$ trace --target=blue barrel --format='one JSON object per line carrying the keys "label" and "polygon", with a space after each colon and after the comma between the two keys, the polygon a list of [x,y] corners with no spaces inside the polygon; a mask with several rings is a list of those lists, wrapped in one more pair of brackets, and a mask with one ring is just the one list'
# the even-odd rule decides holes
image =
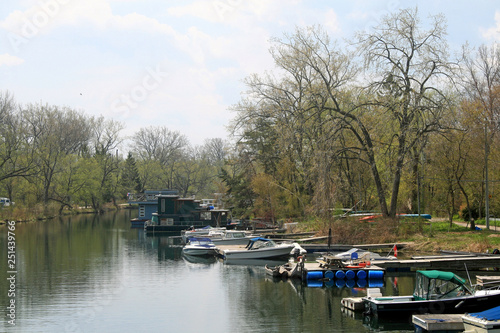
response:
{"label": "blue barrel", "polygon": [[323,278],[323,272],[321,271],[309,271],[311,272],[307,272],[307,280],[319,280]]}
{"label": "blue barrel", "polygon": [[335,280],[335,285],[339,288],[341,288],[345,286],[346,282],[344,279],[339,279]]}
{"label": "blue barrel", "polygon": [[325,272],[324,277],[331,280],[332,279],[334,278],[334,275],[333,271],[329,270]]}
{"label": "blue barrel", "polygon": [[315,280],[307,280],[307,287],[315,288],[319,288],[323,287],[323,281],[321,280],[317,280],[317,279]]}
{"label": "blue barrel", "polygon": [[336,271],[335,274],[335,278],[338,279],[344,279],[345,277],[345,273],[343,271],[339,270],[340,271]]}
{"label": "blue barrel", "polygon": [[366,279],[367,277],[367,275],[366,271],[362,270],[359,270],[356,275],[358,279]]}
{"label": "blue barrel", "polygon": [[384,286],[384,282],[383,280],[379,280],[371,279],[372,280],[368,280],[368,287],[373,288],[380,288]]}
{"label": "blue barrel", "polygon": [[365,279],[358,279],[357,282],[358,287],[363,288],[365,288],[367,285],[367,280]]}
{"label": "blue barrel", "polygon": [[351,280],[355,278],[356,277],[356,273],[355,272],[351,270],[347,270],[345,274],[346,278],[349,280]]}
{"label": "blue barrel", "polygon": [[383,279],[384,275],[384,272],[379,270],[370,270],[368,273],[368,279]]}

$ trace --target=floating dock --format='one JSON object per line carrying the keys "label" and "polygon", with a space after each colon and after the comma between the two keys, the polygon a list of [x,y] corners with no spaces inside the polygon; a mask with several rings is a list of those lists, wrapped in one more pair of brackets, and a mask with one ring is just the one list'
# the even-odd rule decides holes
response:
{"label": "floating dock", "polygon": [[487,256],[446,255],[440,256],[419,257],[419,259],[393,260],[383,260],[377,261],[377,265],[389,271],[404,271],[427,270],[434,270],[432,269],[449,271],[468,270],[477,270],[487,268],[491,268],[500,267],[500,255],[496,256]]}
{"label": "floating dock", "polygon": [[331,286],[335,285],[338,287],[348,286],[353,288],[356,284],[360,287],[378,287],[383,286],[385,272],[383,268],[362,262],[347,264],[339,259],[328,258],[314,262],[306,262],[303,257],[298,263],[290,263],[272,268],[266,266],[266,272],[274,277],[298,278],[307,283],[307,285],[312,287]]}
{"label": "floating dock", "polygon": [[462,318],[463,314],[420,314],[418,315],[412,315],[412,322],[415,327],[415,332],[464,332],[464,326]]}

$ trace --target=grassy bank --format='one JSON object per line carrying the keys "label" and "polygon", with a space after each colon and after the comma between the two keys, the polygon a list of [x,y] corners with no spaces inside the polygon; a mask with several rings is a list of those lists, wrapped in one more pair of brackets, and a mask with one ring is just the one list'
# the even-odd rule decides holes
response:
{"label": "grassy bank", "polygon": [[[65,207],[61,212],[60,205],[55,203],[51,203],[47,205],[39,204],[31,206],[26,206],[16,205],[8,207],[4,207],[0,208],[0,221],[32,222],[41,220],[45,220],[61,216],[93,213],[97,213],[93,208],[87,207],[80,207],[76,206],[71,208]],[[119,209],[110,203],[103,206],[102,210],[109,211]]]}
{"label": "grassy bank", "polygon": [[404,252],[417,252],[434,253],[443,250],[478,252],[491,252],[495,249],[500,247],[500,226],[497,233],[495,223],[490,224],[490,231],[479,226],[482,230],[473,231],[464,226],[453,223],[451,226],[448,221],[431,222],[415,219],[376,219],[372,222],[360,222],[358,218],[345,218],[331,221],[311,220],[299,224],[302,231],[318,231],[317,236],[327,236],[330,228],[332,232],[332,243],[343,244],[404,243],[411,243]]}

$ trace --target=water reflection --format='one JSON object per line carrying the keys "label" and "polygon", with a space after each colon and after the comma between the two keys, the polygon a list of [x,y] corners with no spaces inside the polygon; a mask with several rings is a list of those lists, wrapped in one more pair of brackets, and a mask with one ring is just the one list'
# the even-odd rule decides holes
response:
{"label": "water reflection", "polygon": [[[281,265],[284,261],[250,261],[233,265],[211,258],[190,258],[182,255],[182,242],[178,235],[145,235],[142,229],[130,229],[130,210],[100,216],[84,215],[44,222],[17,224],[16,232],[18,272],[16,300],[18,321],[15,327],[9,327],[4,310],[0,331],[38,332],[139,332],[143,331],[208,332],[341,332],[368,332],[372,324],[343,312],[340,302],[342,297],[363,296],[370,281],[327,282],[316,285],[295,280],[283,280],[270,277],[265,272],[264,265]],[[383,294],[411,293],[413,289],[413,275],[396,275],[379,282]],[[7,305],[8,281],[0,278],[0,301]],[[6,228],[0,227],[1,257],[6,258]],[[6,273],[6,260],[1,259],[0,268]]]}

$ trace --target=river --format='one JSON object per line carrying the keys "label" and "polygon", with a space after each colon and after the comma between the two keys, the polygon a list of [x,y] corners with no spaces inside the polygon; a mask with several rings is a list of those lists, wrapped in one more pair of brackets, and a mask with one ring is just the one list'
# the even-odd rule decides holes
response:
{"label": "river", "polygon": [[[102,215],[80,215],[33,223],[17,223],[8,235],[8,225],[0,226],[1,238],[1,270],[5,277],[0,281],[0,296],[3,312],[0,328],[2,332],[251,332],[367,332],[371,330],[412,329],[407,323],[380,323],[363,321],[362,315],[342,311],[340,302],[343,297],[364,295],[366,289],[355,286],[336,286],[310,287],[299,281],[274,280],[266,275],[262,266],[246,265],[227,265],[220,261],[190,262],[182,257],[180,239],[166,236],[146,236],[142,230],[130,228],[130,218],[136,215],[135,211],[124,210]],[[381,292],[387,295],[412,293],[414,281],[413,274],[386,276]],[[15,244],[15,267],[7,258],[12,251]]]}

